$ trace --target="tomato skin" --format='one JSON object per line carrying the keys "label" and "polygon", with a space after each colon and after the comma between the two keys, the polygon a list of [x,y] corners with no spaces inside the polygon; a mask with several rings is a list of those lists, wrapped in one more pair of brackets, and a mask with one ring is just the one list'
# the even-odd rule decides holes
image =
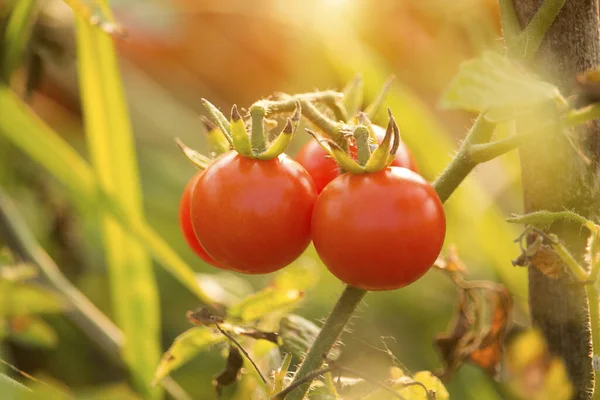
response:
{"label": "tomato skin", "polygon": [[[335,160],[328,155],[316,141],[311,139],[301,149],[295,158],[309,173],[313,179],[317,187],[319,194],[327,184],[340,175],[340,169]],[[418,173],[419,172],[417,164],[409,148],[403,143],[401,143],[396,153],[396,157],[391,165],[393,166],[404,167]],[[385,129],[376,125],[372,125],[376,135],[381,142],[385,135]],[[356,148],[353,143],[350,147],[350,154],[356,159]]]}
{"label": "tomato skin", "polygon": [[232,151],[222,155],[200,176],[193,192],[191,210],[192,224],[196,236],[209,255],[226,267],[236,271],[251,274],[270,273],[285,267],[301,255],[310,242],[311,213],[317,196],[316,188],[309,174],[297,163],[285,154],[271,160],[263,161],[243,157]]}
{"label": "tomato skin", "polygon": [[333,274],[345,283],[367,290],[391,290],[403,287],[415,281],[427,271],[439,255],[444,241],[446,224],[443,206],[433,187],[419,175],[405,168],[391,167],[375,173],[354,175],[346,173],[333,180],[320,194],[313,210],[311,233],[315,247],[322,261]]}
{"label": "tomato skin", "polygon": [[204,171],[199,171],[189,181],[185,188],[180,201],[179,212],[179,221],[182,232],[185,239],[190,248],[204,261],[209,264],[220,268],[225,269],[211,257],[206,252],[196,237],[193,230],[190,217],[191,195],[197,181]]}
{"label": "tomato skin", "polygon": [[297,162],[301,164],[311,176],[316,186],[318,193],[320,193],[327,184],[340,175],[340,168],[336,161],[331,157],[330,157],[316,140],[311,139],[303,146],[295,158]]}

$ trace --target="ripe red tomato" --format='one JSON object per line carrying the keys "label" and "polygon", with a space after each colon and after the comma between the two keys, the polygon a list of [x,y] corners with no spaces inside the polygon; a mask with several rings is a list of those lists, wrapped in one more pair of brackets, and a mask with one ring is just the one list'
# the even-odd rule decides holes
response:
{"label": "ripe red tomato", "polygon": [[207,263],[220,268],[224,268],[219,264],[213,258],[208,255],[196,237],[193,230],[190,217],[191,194],[198,179],[203,173],[205,171],[200,171],[192,177],[186,186],[180,201],[179,218],[180,226],[186,241],[192,250],[203,260]]}
{"label": "ripe red tomato", "polygon": [[297,258],[306,248],[310,242],[310,226],[312,209],[317,196],[316,188],[309,174],[296,162],[284,154],[274,159],[265,161],[243,157],[232,151],[224,154],[214,162],[199,178],[192,195],[191,218],[195,234],[208,254],[223,265],[233,270],[250,274],[269,273],[285,267]]}
{"label": "ripe red tomato", "polygon": [[428,270],[440,253],[445,235],[445,216],[442,204],[433,187],[419,175],[405,168],[391,167],[375,173],[354,175],[346,173],[333,180],[320,194],[314,206],[312,218],[312,239],[318,254],[329,270],[342,281],[353,286],[367,290],[390,290],[400,288],[414,282]]}
{"label": "ripe red tomato", "polygon": [[[325,186],[335,178],[340,175],[340,168],[334,159],[329,156],[315,140],[309,140],[301,149],[295,158],[309,173],[313,179],[319,193],[322,191]],[[418,167],[413,155],[405,144],[401,143],[396,153],[392,166],[404,167],[418,173]],[[385,129],[379,126],[373,125],[374,131],[380,142],[385,135]],[[353,143],[350,147],[350,154],[356,159],[356,148]]]}

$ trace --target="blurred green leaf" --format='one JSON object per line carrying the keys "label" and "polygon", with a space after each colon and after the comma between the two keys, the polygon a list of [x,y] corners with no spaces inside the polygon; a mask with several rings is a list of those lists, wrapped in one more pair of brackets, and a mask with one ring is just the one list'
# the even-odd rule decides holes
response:
{"label": "blurred green leaf", "polygon": [[307,257],[301,257],[300,259],[275,275],[272,280],[269,286],[258,292],[251,294],[232,306],[228,311],[228,317],[230,318],[247,322],[255,320],[272,313],[290,310],[294,306],[304,297],[304,291],[313,286],[318,282],[318,267],[316,263]]}
{"label": "blurred green leaf", "polygon": [[158,366],[154,375],[153,384],[155,384],[167,376],[173,371],[193,358],[201,352],[208,349],[216,344],[224,342],[228,340],[223,334],[208,327],[195,327],[186,331],[177,337],[167,352],[163,356]]}
{"label": "blurred green leaf", "polygon": [[301,256],[299,259],[275,275],[272,281],[272,285],[280,290],[299,290],[304,291],[316,286],[319,283],[320,269],[315,260],[305,256]]}
{"label": "blurred green leaf", "polygon": [[103,400],[107,399],[114,400],[138,400],[140,399],[126,384],[114,384],[116,385],[111,385],[84,390],[76,394],[76,400]]}
{"label": "blurred green leaf", "polygon": [[57,313],[65,310],[66,305],[62,299],[54,292],[43,288],[34,284],[6,281],[0,281],[0,316],[22,316],[31,314],[46,313]]}
{"label": "blurred green leaf", "polygon": [[35,16],[34,10],[36,6],[36,0],[18,0],[15,4],[9,19],[4,36],[4,43],[0,44],[2,51],[2,56],[1,75],[3,80],[8,83],[12,74],[18,66],[30,36]]}
{"label": "blurred green leaf", "polygon": [[252,287],[247,280],[226,271],[212,274],[197,274],[198,284],[210,297],[214,301],[217,303],[228,307],[238,302],[244,297],[252,293],[253,291]]}
{"label": "blurred green leaf", "polygon": [[36,267],[30,264],[22,263],[12,265],[0,265],[0,280],[19,281],[23,281],[34,278],[38,276],[39,272]]}
{"label": "blurred green leaf", "polygon": [[488,51],[484,53],[478,58],[463,62],[458,73],[452,81],[441,100],[441,106],[447,108],[458,108],[476,112],[483,112],[488,111],[488,119],[495,121],[505,120],[527,112],[535,107],[553,100],[562,99],[558,88],[530,74],[516,62],[500,54]]}
{"label": "blurred green leaf", "polygon": [[296,289],[280,289],[276,287],[268,287],[247,297],[230,308],[228,312],[228,316],[233,319],[240,320],[244,322],[252,321],[274,312],[287,310],[300,301],[303,297],[303,292]]}
{"label": "blurred green leaf", "polygon": [[[133,137],[123,92],[118,63],[111,37],[78,15],[76,21],[78,68],[87,140],[93,164],[101,183],[112,190],[125,212],[135,219],[143,219],[142,200]],[[105,213],[103,220],[104,243],[115,317],[118,326],[122,329],[125,336],[122,352],[125,361],[133,372],[136,388],[142,393],[157,398],[161,396],[158,388],[153,390],[150,385],[156,364],[160,357],[160,311],[157,286],[152,267],[151,259],[145,248],[109,213]]]}
{"label": "blurred green leaf", "polygon": [[0,86],[0,109],[10,114],[12,118],[0,118],[0,134],[2,134],[36,162],[45,168],[70,190],[73,199],[80,201],[87,202],[90,207],[101,206],[113,212],[123,226],[128,227],[148,248],[166,271],[170,273],[201,300],[207,304],[213,301],[197,284],[194,272],[181,258],[145,221],[134,218],[122,210],[119,204],[114,201],[105,187],[99,184],[88,163],[57,134],[53,131],[36,115],[21,102],[8,88]]}
{"label": "blurred green leaf", "polygon": [[11,323],[10,339],[14,342],[28,347],[37,348],[53,348],[56,346],[58,339],[57,335],[54,329],[44,321],[37,317],[28,316],[26,317],[20,317],[12,320]]}
{"label": "blurred green leaf", "polygon": [[30,389],[15,380],[4,374],[0,373],[0,395],[5,399],[15,399],[19,394],[30,393]]}

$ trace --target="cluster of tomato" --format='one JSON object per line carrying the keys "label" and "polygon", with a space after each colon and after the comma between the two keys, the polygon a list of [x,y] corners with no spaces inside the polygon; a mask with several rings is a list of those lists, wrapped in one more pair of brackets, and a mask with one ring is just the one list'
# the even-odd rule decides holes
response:
{"label": "cluster of tomato", "polygon": [[[284,153],[268,159],[243,155],[234,150],[225,152],[192,178],[185,189],[180,206],[180,221],[186,240],[195,252],[206,262],[220,268],[250,274],[270,273],[289,265],[304,252],[312,240],[319,257],[332,273],[347,284],[367,290],[388,290],[400,288],[414,282],[428,270],[440,253],[445,235],[445,216],[441,202],[432,186],[416,172],[417,166],[408,148],[400,142],[384,167],[377,170],[361,173],[343,172],[336,160],[328,154],[319,140],[310,140],[293,159]],[[381,144],[387,131],[375,125],[369,125],[372,133]],[[356,160],[357,144],[349,141],[347,153]],[[289,128],[280,135],[289,134]],[[388,131],[392,130],[392,119]]]}

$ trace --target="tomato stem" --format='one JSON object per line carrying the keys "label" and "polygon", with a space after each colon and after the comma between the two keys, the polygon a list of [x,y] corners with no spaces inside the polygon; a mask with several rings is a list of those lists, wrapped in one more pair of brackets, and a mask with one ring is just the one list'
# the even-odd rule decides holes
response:
{"label": "tomato stem", "polygon": [[358,125],[355,129],[353,134],[356,142],[358,164],[364,167],[367,163],[371,157],[371,153],[369,141],[369,132],[366,126],[362,125]]}
{"label": "tomato stem", "polygon": [[496,125],[486,120],[484,114],[480,114],[461,146],[458,153],[448,166],[436,180],[433,185],[443,203],[449,198],[456,188],[466,177],[477,164],[470,156],[470,149],[472,145],[477,144],[485,143],[489,141]]}
{"label": "tomato stem", "polygon": [[251,106],[250,111],[252,124],[251,133],[251,143],[252,149],[255,154],[259,154],[263,153],[266,149],[266,136],[264,128],[264,121],[266,113],[265,107],[259,104],[255,104]]}
{"label": "tomato stem", "polygon": [[[314,343],[296,374],[293,383],[308,375],[312,372],[319,369],[340,336],[346,324],[354,312],[356,308],[367,292],[364,290],[347,285],[317,337]],[[286,397],[290,400],[302,400],[309,388],[311,382],[307,381],[299,386]]]}

